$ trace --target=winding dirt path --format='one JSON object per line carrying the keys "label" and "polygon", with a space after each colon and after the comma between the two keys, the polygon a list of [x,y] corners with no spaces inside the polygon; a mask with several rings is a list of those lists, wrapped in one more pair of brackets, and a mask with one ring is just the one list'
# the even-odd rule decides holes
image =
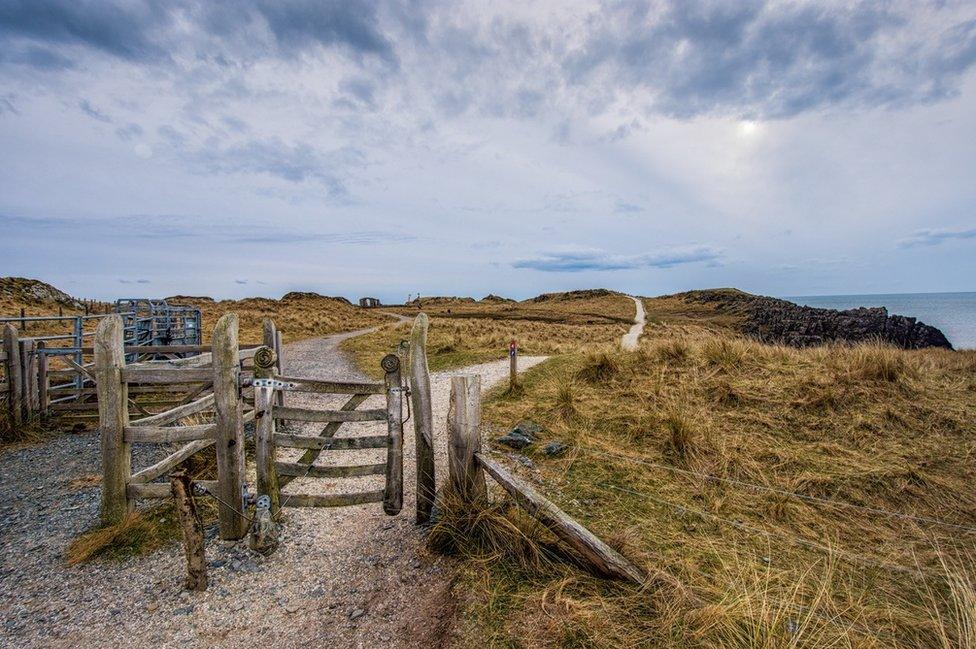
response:
{"label": "winding dirt path", "polygon": [[621,339],[621,346],[624,351],[632,351],[637,348],[639,337],[643,332],[645,324],[645,311],[643,302],[639,297],[627,296],[635,302],[636,314],[633,326],[630,329]]}
{"label": "winding dirt path", "polygon": [[[413,523],[416,482],[412,423],[405,426],[404,509],[397,517],[385,517],[379,504],[333,509],[289,509],[283,524],[280,548],[268,558],[252,555],[242,543],[221,542],[210,528],[206,548],[211,586],[205,593],[188,593],[182,587],[185,564],[181,545],[173,544],[148,556],[69,567],[64,564],[64,551],[72,537],[98,520],[98,487],[89,480],[99,472],[99,442],[95,433],[60,436],[47,443],[0,453],[0,646],[28,647],[111,646],[140,647],[210,646],[229,647],[402,647],[435,646],[450,621],[442,618],[450,573],[447,559],[426,552],[422,533]],[[362,332],[353,332],[293,343],[285,347],[286,373],[321,378],[366,379],[338,349],[339,342]],[[463,373],[481,374],[484,389],[507,378],[508,359],[431,375],[438,479],[446,473],[446,423],[451,375]],[[325,493],[381,488],[383,476],[336,480],[296,480],[284,492]],[[338,407],[336,396],[288,394],[288,405]],[[341,464],[381,461],[381,450],[336,453]],[[344,424],[339,436],[378,434],[385,423]],[[134,454],[133,466],[144,466],[167,451],[144,446]],[[522,357],[519,368],[528,369],[545,358]],[[361,408],[382,407],[382,395],[365,402]],[[293,429],[310,435],[319,432],[309,424]],[[282,448],[282,460],[292,456]]]}

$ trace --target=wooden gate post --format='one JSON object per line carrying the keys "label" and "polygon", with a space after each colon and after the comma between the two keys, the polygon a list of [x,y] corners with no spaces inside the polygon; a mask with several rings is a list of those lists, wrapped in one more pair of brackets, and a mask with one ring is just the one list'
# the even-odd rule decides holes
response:
{"label": "wooden gate post", "polygon": [[436,488],[433,443],[433,423],[430,378],[426,352],[427,336],[429,322],[426,314],[422,313],[416,317],[411,334],[409,355],[410,369],[410,391],[416,446],[417,476],[417,491],[416,520],[417,524],[426,524],[430,522]]}
{"label": "wooden gate post", "polygon": [[385,384],[387,399],[387,414],[388,434],[386,480],[383,504],[384,512],[389,515],[396,515],[401,511],[403,500],[403,460],[402,383],[399,357],[394,354],[389,354],[381,360],[381,366],[385,373]]}
{"label": "wooden gate post", "polygon": [[480,389],[481,377],[477,375],[452,376],[448,422],[448,453],[449,483],[453,490],[465,503],[482,504],[487,503],[487,489],[484,474],[475,457],[481,449],[480,422]]}
{"label": "wooden gate post", "polygon": [[95,373],[102,460],[102,496],[101,519],[103,524],[119,523],[134,507],[134,501],[127,498],[127,488],[131,475],[131,449],[124,437],[124,429],[129,424],[128,405],[128,388],[122,377],[125,361],[123,342],[123,324],[120,316],[111,316],[102,320],[96,331],[94,342]]}
{"label": "wooden gate post", "polygon": [[[271,503],[270,511],[273,516],[277,516],[280,509],[280,489],[276,467],[276,452],[274,440],[275,424],[273,409],[274,405],[274,389],[269,386],[254,386],[255,404],[255,453],[257,480],[257,496],[265,495],[269,496]],[[268,380],[273,379],[276,356],[272,348],[264,345],[254,352],[254,379]]]}
{"label": "wooden gate post", "polygon": [[242,491],[244,480],[243,410],[239,384],[240,367],[239,363],[238,320],[235,314],[230,313],[222,316],[215,326],[212,338],[212,356],[214,376],[213,388],[215,399],[216,453],[218,468],[218,489],[220,500],[218,509],[220,537],[225,540],[234,540],[242,538],[246,532],[247,522],[243,514]]}
{"label": "wooden gate post", "polygon": [[[263,336],[263,345],[271,349],[275,355],[275,361],[274,368],[277,375],[283,375],[284,371],[282,366],[281,349],[280,351],[281,338],[280,334],[273,319],[269,318],[264,318],[262,322]],[[284,407],[284,394],[282,390],[275,394],[275,404],[280,407]]]}
{"label": "wooden gate post", "polygon": [[16,428],[22,425],[23,419],[22,403],[23,399],[22,390],[23,385],[21,376],[22,368],[20,356],[20,346],[17,328],[8,322],[4,328],[3,342],[6,359],[6,376],[8,388],[7,403],[11,425]]}
{"label": "wooden gate post", "polygon": [[42,414],[47,413],[49,406],[48,383],[48,365],[49,361],[48,356],[45,351],[46,347],[45,341],[40,341],[37,346],[38,364],[37,380],[38,400],[38,405],[39,409]]}
{"label": "wooden gate post", "polygon": [[518,350],[517,342],[513,339],[510,343],[509,348],[510,365],[509,388],[509,392],[514,392],[518,386],[518,372],[517,368]]}

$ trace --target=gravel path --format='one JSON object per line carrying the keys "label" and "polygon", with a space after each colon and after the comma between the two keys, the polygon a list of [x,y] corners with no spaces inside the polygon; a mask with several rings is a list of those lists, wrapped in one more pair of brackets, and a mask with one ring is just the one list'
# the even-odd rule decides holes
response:
{"label": "gravel path", "polygon": [[630,296],[635,303],[636,313],[634,324],[627,333],[622,337],[621,342],[622,349],[626,351],[632,351],[636,349],[640,335],[642,334],[645,324],[645,311],[643,303],[641,299]]}
{"label": "gravel path", "polygon": [[[98,472],[98,437],[91,433],[61,436],[45,444],[8,451],[0,455],[0,640],[0,646],[35,647],[102,646],[135,647],[149,646],[408,647],[435,645],[445,625],[436,616],[445,609],[450,560],[426,552],[421,532],[413,525],[415,474],[413,428],[410,422],[405,428],[404,510],[396,517],[385,517],[380,504],[332,509],[288,509],[279,549],[267,559],[247,552],[245,544],[222,542],[208,529],[209,590],[192,594],[182,589],[185,566],[181,545],[174,545],[148,556],[67,568],[62,557],[71,538],[98,520],[98,488],[77,482]],[[337,349],[338,343],[358,332],[299,342],[285,347],[286,371],[289,375],[366,380]],[[485,389],[507,377],[508,359],[432,375],[432,388],[438,477],[446,473],[446,423],[450,376],[462,373],[480,373]],[[284,493],[320,493],[382,488],[383,476],[335,480],[295,480]],[[288,405],[337,407],[336,397],[287,394]],[[335,452],[344,464],[381,461],[386,451]],[[385,433],[385,423],[344,424],[340,436]],[[143,445],[134,456],[133,467],[144,466],[165,451]],[[545,358],[521,357],[520,369],[529,369]],[[382,407],[385,398],[376,395],[360,408]],[[317,435],[313,423],[293,430]],[[282,460],[293,455],[282,449]]]}

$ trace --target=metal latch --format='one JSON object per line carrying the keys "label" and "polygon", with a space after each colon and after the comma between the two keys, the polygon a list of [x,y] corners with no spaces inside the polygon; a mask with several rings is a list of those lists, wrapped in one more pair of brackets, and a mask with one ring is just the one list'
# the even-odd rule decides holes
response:
{"label": "metal latch", "polygon": [[296,384],[273,379],[262,379],[256,378],[251,380],[251,385],[256,388],[262,388],[283,389],[292,387]]}

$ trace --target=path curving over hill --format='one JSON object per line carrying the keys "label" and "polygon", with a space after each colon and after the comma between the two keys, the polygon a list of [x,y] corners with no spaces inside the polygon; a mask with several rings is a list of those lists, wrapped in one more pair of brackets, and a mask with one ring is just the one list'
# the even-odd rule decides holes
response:
{"label": "path curving over hill", "polygon": [[624,351],[632,351],[637,348],[639,337],[643,332],[646,320],[645,309],[642,301],[639,297],[628,296],[635,302],[636,313],[633,326],[630,329],[621,339],[621,346]]}
{"label": "path curving over hill", "polygon": [[[96,433],[57,436],[43,444],[0,452],[0,593],[0,610],[6,611],[0,630],[0,646],[37,647],[105,646],[153,647],[186,646],[244,647],[263,646],[403,647],[436,646],[450,621],[440,619],[448,605],[449,559],[427,553],[422,532],[414,525],[416,477],[412,421],[404,429],[404,509],[398,516],[388,518],[377,504],[333,509],[289,509],[283,523],[281,547],[268,558],[248,553],[245,543],[221,542],[208,532],[209,589],[202,594],[183,591],[185,560],[181,544],[172,544],[148,556],[67,567],[63,555],[71,538],[98,520],[99,491],[92,479],[99,471],[99,441]],[[360,330],[285,345],[287,374],[329,379],[367,380],[337,345]],[[505,359],[431,375],[438,481],[446,476],[446,425],[451,375],[480,373],[484,391],[507,378],[509,362]],[[324,493],[363,490],[372,478],[296,480],[285,492]],[[334,407],[334,395],[286,394],[287,405]],[[133,466],[145,466],[165,454],[164,446],[136,446]],[[376,435],[382,422],[344,424],[339,436]],[[371,451],[352,451],[327,461],[342,464],[364,463]],[[520,369],[529,369],[545,357],[521,357]],[[315,435],[314,424],[295,424],[292,431]],[[373,396],[362,408],[382,407],[383,396]],[[290,459],[289,449],[279,449],[282,461]],[[249,468],[248,483],[254,484],[253,466]]]}

